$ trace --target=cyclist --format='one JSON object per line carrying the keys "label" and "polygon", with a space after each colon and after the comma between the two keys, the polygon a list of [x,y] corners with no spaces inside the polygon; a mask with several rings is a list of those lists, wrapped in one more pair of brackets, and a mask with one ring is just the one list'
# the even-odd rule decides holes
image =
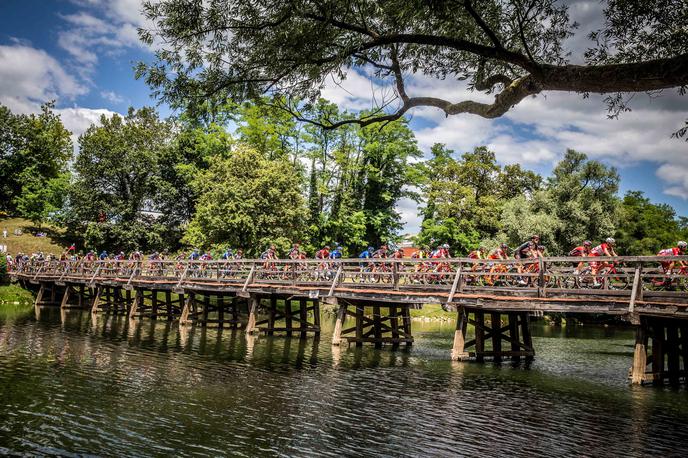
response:
{"label": "cyclist", "polygon": [[491,251],[488,255],[488,259],[501,260],[507,260],[508,258],[508,254],[509,248],[507,244],[506,243],[502,243],[497,249]]}
{"label": "cyclist", "polygon": [[[617,256],[617,255],[614,249],[615,244],[615,240],[613,238],[609,237],[602,243],[591,250],[590,257],[609,256]],[[592,274],[596,275],[601,268],[614,265],[602,262],[592,262],[590,263]],[[596,277],[593,285],[596,287],[601,286]]]}
{"label": "cyclist", "polygon": [[234,254],[231,248],[227,248],[220,258],[222,260],[227,260],[232,259],[234,258]]}
{"label": "cyclist", "polygon": [[329,245],[326,246],[316,252],[315,257],[317,259],[328,259],[330,255],[330,249],[331,249]]}
{"label": "cyclist", "polygon": [[[688,248],[688,244],[684,241],[679,241],[676,247],[664,249],[659,251],[657,255],[660,256],[681,256],[685,255],[686,249]],[[668,261],[666,262],[661,262],[661,265],[666,276],[670,276],[672,274],[675,267],[684,268],[688,265],[685,261]]]}
{"label": "cyclist", "polygon": [[481,246],[476,250],[469,252],[468,257],[468,258],[473,259],[486,259],[486,255],[487,251],[486,248]]}
{"label": "cyclist", "polygon": [[387,258],[388,253],[388,249],[387,245],[382,245],[379,249],[375,251],[372,255],[373,258]]}
{"label": "cyclist", "polygon": [[375,250],[374,249],[372,246],[369,246],[368,248],[359,254],[358,258],[361,259],[367,259],[371,258]]}
{"label": "cyclist", "polygon": [[[574,248],[569,252],[569,256],[574,257],[586,257],[590,256],[592,248],[592,242],[588,240],[585,240],[582,245]],[[578,275],[582,270],[584,266],[584,261],[580,261],[574,271],[574,275]]]}
{"label": "cyclist", "polygon": [[342,249],[338,244],[333,251],[329,253],[328,259],[338,259],[342,258]]}
{"label": "cyclist", "polygon": [[243,249],[239,248],[233,258],[236,260],[239,260],[243,259]]}
{"label": "cyclist", "polygon": [[189,260],[195,261],[199,260],[199,259],[201,256],[198,249],[194,249],[190,255],[189,258]]}
{"label": "cyclist", "polygon": [[99,256],[99,260],[103,261],[108,259],[108,254],[105,250],[101,252]]}
{"label": "cyclist", "polygon": [[292,248],[291,249],[288,253],[288,257],[293,260],[298,259],[304,259],[305,257],[303,253],[301,251],[300,246],[298,243],[294,243]]}

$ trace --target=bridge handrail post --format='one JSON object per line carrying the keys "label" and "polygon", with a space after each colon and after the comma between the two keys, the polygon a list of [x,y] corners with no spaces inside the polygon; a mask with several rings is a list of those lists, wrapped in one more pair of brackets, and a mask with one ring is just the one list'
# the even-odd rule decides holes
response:
{"label": "bridge handrail post", "polygon": [[342,264],[340,263],[337,271],[334,278],[329,291],[328,293],[328,297],[332,297],[334,295],[334,291],[341,275],[343,268]]}
{"label": "bridge handrail post", "polygon": [[89,285],[92,285],[94,282],[95,277],[97,276],[100,270],[101,266],[100,262],[98,262],[97,267],[94,273],[89,282]]}
{"label": "bridge handrail post", "polygon": [[39,274],[43,268],[44,267],[44,263],[41,263],[40,267],[39,268],[36,272],[36,273],[33,278],[34,282],[36,280]]}
{"label": "bridge handrail post", "polygon": [[135,263],[133,270],[132,268],[132,273],[128,280],[127,284],[125,285],[128,287],[130,286],[132,282],[134,277],[136,276],[138,267],[137,266]]}
{"label": "bridge handrail post", "polygon": [[185,262],[185,267],[183,272],[179,280],[176,285],[176,288],[180,288],[181,285],[185,279],[189,270],[190,265],[189,261]]}
{"label": "bridge handrail post", "polygon": [[242,292],[248,291],[247,290],[248,286],[252,281],[255,274],[256,268],[256,262],[254,261],[253,260],[251,268],[244,284],[242,288]]}
{"label": "bridge handrail post", "polygon": [[538,269],[539,273],[538,280],[538,297],[545,297],[545,284],[544,277],[546,265],[545,261],[542,257],[538,257]]}
{"label": "bridge handrail post", "polygon": [[395,258],[393,261],[392,268],[393,288],[393,290],[399,290],[399,275],[398,262]]}
{"label": "bridge handrail post", "polygon": [[642,263],[639,262],[636,266],[634,274],[634,278],[629,305],[629,314],[634,312],[635,303],[637,299],[642,293],[642,281],[641,277],[642,269]]}
{"label": "bridge handrail post", "polygon": [[461,262],[459,262],[459,266],[455,272],[454,279],[447,302],[449,303],[453,301],[455,293],[459,290],[459,292],[463,290],[462,277],[462,268],[463,266]]}

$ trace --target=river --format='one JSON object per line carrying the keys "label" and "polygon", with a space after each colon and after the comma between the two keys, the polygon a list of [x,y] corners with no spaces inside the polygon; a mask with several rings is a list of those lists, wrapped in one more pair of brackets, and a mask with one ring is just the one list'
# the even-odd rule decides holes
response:
{"label": "river", "polygon": [[181,332],[176,324],[98,316],[76,311],[61,317],[59,310],[43,310],[38,321],[31,310],[0,317],[0,453],[129,456],[192,455],[273,456],[608,456],[683,455],[688,439],[688,395],[685,389],[631,387],[626,376],[632,360],[633,338],[631,330],[589,326],[548,327],[537,323],[533,327],[536,358],[531,364],[455,363],[448,360],[454,324],[412,322],[416,342],[410,350],[338,348],[329,345],[333,319],[325,318],[321,340],[261,336],[248,339],[243,332],[191,329]]}

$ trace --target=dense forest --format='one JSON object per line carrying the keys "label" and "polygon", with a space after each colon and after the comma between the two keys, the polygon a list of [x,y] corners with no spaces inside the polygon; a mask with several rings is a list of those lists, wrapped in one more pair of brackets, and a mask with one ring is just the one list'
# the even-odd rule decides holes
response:
{"label": "dense forest", "polygon": [[[30,219],[38,226],[47,222],[62,226],[81,249],[172,251],[193,247],[212,250],[242,248],[252,256],[274,243],[283,254],[292,242],[301,242],[310,252],[325,244],[341,244],[350,256],[364,247],[401,239],[403,223],[397,204],[405,197],[417,201],[423,224],[414,241],[421,246],[448,243],[459,256],[480,245],[493,246],[502,241],[514,246],[537,232],[551,254],[565,253],[583,240],[616,237],[620,254],[651,254],[688,236],[688,218],[678,216],[669,205],[652,203],[638,190],[619,197],[619,175],[615,169],[570,148],[547,178],[516,165],[499,165],[493,152],[483,146],[467,152],[455,152],[440,144],[421,152],[406,119],[363,127],[353,124],[332,131],[297,119],[269,103],[223,106],[221,110],[188,111],[172,119],[161,119],[153,108],[132,109],[124,116],[104,117],[79,137],[76,155],[68,132],[49,103],[38,114],[19,115],[0,105],[0,211]],[[335,104],[322,100],[309,107],[311,118],[343,118]]]}

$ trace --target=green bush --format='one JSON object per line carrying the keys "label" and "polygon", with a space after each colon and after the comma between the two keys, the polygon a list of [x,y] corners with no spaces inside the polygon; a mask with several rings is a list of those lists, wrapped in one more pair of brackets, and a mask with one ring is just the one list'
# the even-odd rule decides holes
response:
{"label": "green bush", "polygon": [[7,281],[7,265],[6,256],[4,253],[0,253],[0,284],[1,284]]}

